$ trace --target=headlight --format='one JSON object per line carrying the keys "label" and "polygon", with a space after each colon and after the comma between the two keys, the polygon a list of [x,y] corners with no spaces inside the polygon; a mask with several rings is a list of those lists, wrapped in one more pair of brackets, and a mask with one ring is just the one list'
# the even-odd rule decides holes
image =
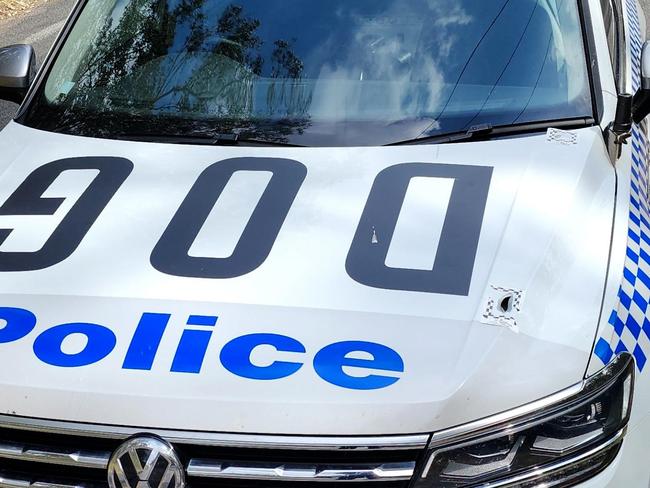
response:
{"label": "headlight", "polygon": [[618,453],[630,414],[634,375],[634,362],[630,354],[623,354],[602,371],[582,384],[555,395],[512,411],[433,435],[425,461],[415,484],[416,488],[496,487],[563,486],[570,486],[595,475],[609,465]]}

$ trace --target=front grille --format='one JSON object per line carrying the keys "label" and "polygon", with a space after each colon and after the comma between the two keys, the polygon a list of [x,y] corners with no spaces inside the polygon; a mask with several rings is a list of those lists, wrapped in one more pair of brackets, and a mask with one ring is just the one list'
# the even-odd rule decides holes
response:
{"label": "front grille", "polygon": [[170,431],[152,431],[40,421],[0,415],[0,488],[107,488],[108,466],[112,453],[127,439],[137,434],[154,434],[166,440],[173,446],[185,468],[188,485],[192,488],[261,488],[305,488],[364,482],[371,483],[378,488],[407,488],[429,437],[425,435],[357,438],[343,437],[339,438],[268,436],[250,436],[226,434],[204,434]]}

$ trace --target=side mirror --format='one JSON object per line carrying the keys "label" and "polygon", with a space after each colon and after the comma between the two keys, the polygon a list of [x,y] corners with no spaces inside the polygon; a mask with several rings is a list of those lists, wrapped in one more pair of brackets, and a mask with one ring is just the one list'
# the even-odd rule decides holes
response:
{"label": "side mirror", "polygon": [[14,45],[0,49],[0,99],[6,100],[20,104],[25,97],[30,86],[34,79],[36,71],[36,61],[34,49],[29,45]]}
{"label": "side mirror", "polygon": [[638,124],[650,114],[650,41],[646,41],[642,47],[641,60],[641,86],[634,96],[632,114],[634,122]]}

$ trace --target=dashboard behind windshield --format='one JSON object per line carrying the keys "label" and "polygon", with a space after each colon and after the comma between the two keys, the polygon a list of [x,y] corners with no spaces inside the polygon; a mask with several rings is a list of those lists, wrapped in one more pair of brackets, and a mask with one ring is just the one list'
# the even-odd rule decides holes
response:
{"label": "dashboard behind windshield", "polygon": [[504,125],[593,116],[591,96],[577,0],[330,0],[88,0],[21,122],[35,128],[77,135],[112,138],[181,136],[214,137],[223,133],[270,142],[314,146],[344,146],[377,145],[465,130],[480,124]]}

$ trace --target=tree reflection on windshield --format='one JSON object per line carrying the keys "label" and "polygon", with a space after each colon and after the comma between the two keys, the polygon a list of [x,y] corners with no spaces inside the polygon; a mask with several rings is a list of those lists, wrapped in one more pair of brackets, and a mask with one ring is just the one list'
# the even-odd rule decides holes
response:
{"label": "tree reflection on windshield", "polygon": [[[101,117],[110,120],[114,114],[122,114],[125,110],[137,120],[152,113],[160,115],[207,114],[224,118],[214,133],[235,131],[248,137],[283,143],[292,132],[302,132],[308,123],[309,92],[300,81],[304,64],[294,52],[290,41],[279,39],[274,42],[271,71],[272,82],[268,84],[265,103],[270,117],[278,113],[283,116],[277,124],[262,125],[245,121],[254,102],[253,81],[262,74],[264,59],[260,51],[263,42],[256,32],[261,20],[246,16],[242,6],[231,4],[226,7],[214,26],[210,28],[203,10],[206,0],[182,0],[173,10],[164,2],[140,1],[128,3],[116,26],[111,18],[101,30],[81,65],[86,69],[76,74],[74,92],[59,95],[59,102],[71,101],[61,125],[76,124],[80,131],[89,120],[74,120],[76,108],[102,107]],[[184,127],[185,134],[206,133],[204,121],[198,121],[193,127]],[[158,119],[158,131],[166,132],[169,120]]]}
{"label": "tree reflection on windshield", "polygon": [[576,3],[565,0],[459,0],[451,6],[444,0],[89,0],[22,122],[41,129],[101,137],[140,135],[210,136],[234,132],[241,137],[307,145],[377,145],[423,136],[460,131],[478,123],[498,125],[592,116],[591,99]]}

